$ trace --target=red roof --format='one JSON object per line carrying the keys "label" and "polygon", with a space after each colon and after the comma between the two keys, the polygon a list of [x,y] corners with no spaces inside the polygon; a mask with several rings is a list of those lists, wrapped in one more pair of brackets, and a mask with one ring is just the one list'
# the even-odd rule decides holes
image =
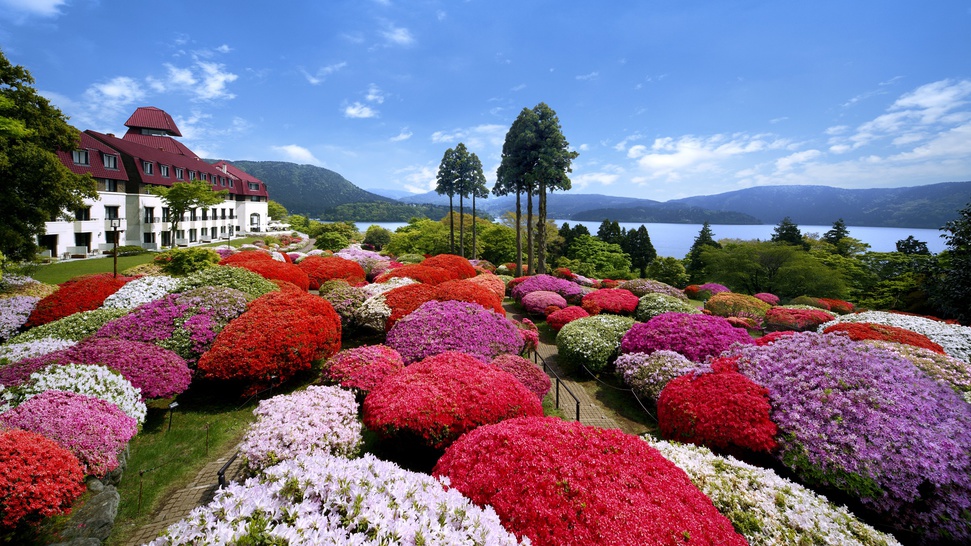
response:
{"label": "red roof", "polygon": [[167,112],[155,107],[139,107],[130,117],[124,125],[133,129],[140,128],[144,128],[164,131],[173,136],[182,136],[173,119]]}
{"label": "red roof", "polygon": [[130,131],[122,137],[124,140],[137,143],[147,147],[156,148],[169,153],[184,155],[194,159],[199,158],[196,154],[180,142],[170,137],[153,135],[145,135]]}
{"label": "red roof", "polygon": [[[268,192],[265,184],[260,180],[225,161],[220,160],[213,165],[220,169],[225,168],[226,172],[237,179],[242,190],[240,193],[249,196],[255,195],[258,196],[268,197]],[[249,187],[250,184],[255,184],[259,187],[254,190]]]}
{"label": "red roof", "polygon": [[[81,165],[74,163],[73,151],[59,151],[57,155],[64,165],[77,174],[88,173],[97,178],[127,181],[129,178],[123,164],[122,158],[118,152],[100,141],[85,133],[80,133],[80,144],[77,150],[84,150],[88,152],[88,165]],[[104,158],[107,155],[115,156],[115,169],[106,169]]]}

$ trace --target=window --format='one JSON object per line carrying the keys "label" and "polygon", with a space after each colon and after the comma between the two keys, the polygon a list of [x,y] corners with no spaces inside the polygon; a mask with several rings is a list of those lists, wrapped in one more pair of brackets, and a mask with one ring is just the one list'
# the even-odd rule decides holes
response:
{"label": "window", "polygon": [[190,221],[196,221],[197,219],[197,210],[199,209],[192,209],[190,212]]}
{"label": "window", "polygon": [[105,191],[110,192],[114,192],[118,191],[117,186],[117,181],[110,179],[105,179],[104,181],[105,187]]}
{"label": "window", "polygon": [[87,150],[76,150],[72,152],[72,158],[74,163],[78,165],[89,165],[89,154]]}
{"label": "window", "polygon": [[221,179],[220,181],[220,185],[224,187],[226,186],[226,179]]}
{"label": "window", "polygon": [[250,196],[250,200],[255,202],[259,202],[261,200],[261,196],[257,196],[253,195],[255,196]]}
{"label": "window", "polygon": [[217,229],[216,227],[211,227],[210,230],[210,238],[215,240],[218,236]]}
{"label": "window", "polygon": [[176,179],[181,180],[185,179],[184,178],[184,169],[182,168],[175,168],[175,171]]}
{"label": "window", "polygon": [[229,187],[234,187],[234,182],[231,178],[229,181]]}
{"label": "window", "polygon": [[90,208],[83,208],[75,210],[75,221],[85,221],[90,220]]}
{"label": "window", "polygon": [[152,175],[154,171],[153,167],[153,163],[152,163],[148,161],[143,161],[143,172],[147,175]]}
{"label": "window", "polygon": [[169,176],[169,166],[167,165],[160,165],[160,175],[163,177],[168,178]]}
{"label": "window", "polygon": [[170,209],[167,207],[162,207],[162,222],[169,222],[170,220]]}
{"label": "window", "polygon": [[189,230],[189,242],[196,242],[197,240],[197,229],[194,229],[194,228]]}
{"label": "window", "polygon": [[258,183],[249,182],[248,185],[249,190],[257,191],[260,189]]}
{"label": "window", "polygon": [[[154,207],[145,207],[144,212],[144,223],[151,224],[159,220],[154,217]],[[150,240],[145,242],[151,242]]]}
{"label": "window", "polygon": [[117,170],[117,156],[112,154],[104,154],[103,159],[104,167],[107,169]]}
{"label": "window", "polygon": [[204,181],[207,180],[207,174],[202,172],[200,172],[199,175],[199,179]]}
{"label": "window", "polygon": [[204,209],[203,207],[202,212],[202,220],[208,220],[208,209]]}
{"label": "window", "polygon": [[196,176],[196,175],[195,171],[191,171],[190,169],[189,174],[189,178],[190,180],[194,180]]}
{"label": "window", "polygon": [[155,243],[156,238],[156,234],[154,232],[150,232],[148,233],[144,233],[143,236],[143,242],[151,244],[151,243]]}
{"label": "window", "polygon": [[223,207],[221,210],[221,219],[223,219],[223,220],[227,218],[226,211],[225,207],[224,209]]}
{"label": "window", "polygon": [[119,206],[105,206],[105,219],[110,220],[115,219],[119,219]]}

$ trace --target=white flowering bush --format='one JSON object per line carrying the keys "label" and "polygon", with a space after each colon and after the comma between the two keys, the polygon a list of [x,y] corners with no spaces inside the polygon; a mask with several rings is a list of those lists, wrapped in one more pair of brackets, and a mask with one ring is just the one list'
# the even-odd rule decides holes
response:
{"label": "white flowering bush", "polygon": [[385,300],[385,295],[382,293],[375,296],[367,298],[360,306],[357,310],[356,317],[356,323],[365,328],[378,332],[385,332],[385,326],[392,312]]}
{"label": "white flowering bush", "polygon": [[214,544],[278,544],[353,545],[357,546],[398,544],[503,546],[521,544],[513,534],[505,530],[492,507],[479,508],[455,489],[449,489],[430,476],[405,470],[368,454],[352,460],[326,455],[302,455],[269,468],[262,475],[220,490],[210,504],[196,509],[185,519],[169,527],[165,534],[151,542],[150,546]]}
{"label": "white flowering bush", "polygon": [[378,283],[372,283],[362,287],[367,297],[370,298],[382,294],[399,287],[415,284],[418,282],[410,278],[404,277],[390,277],[387,281]]}
{"label": "white flowering bush", "polygon": [[340,456],[356,456],[362,442],[362,426],[358,418],[358,405],[352,392],[337,387],[322,386],[309,386],[306,390],[262,400],[254,412],[258,419],[248,429],[239,448],[250,470],[260,470],[281,462],[302,455],[320,452]]}
{"label": "white flowering bush", "polygon": [[849,322],[862,322],[880,324],[903,328],[923,335],[941,346],[947,354],[965,362],[971,363],[971,327],[951,324],[925,317],[878,311],[867,311],[853,314],[840,315],[832,321],[820,325],[817,331],[822,332],[828,327],[838,323]]}
{"label": "white flowering bush", "polygon": [[721,513],[725,515],[752,546],[773,546],[781,544],[825,544],[849,546],[899,546],[899,542],[892,536],[878,531],[860,521],[845,508],[837,506],[808,489],[779,476],[773,471],[749,465],[734,458],[715,455],[707,448],[661,441],[644,437],[669,460],[686,472],[693,483],[710,498]]}
{"label": "white flowering bush", "polygon": [[610,361],[617,353],[622,338],[635,322],[633,318],[614,315],[601,314],[572,321],[563,326],[556,336],[556,343],[559,359],[569,365],[586,367],[593,372],[598,372],[606,368]]}
{"label": "white flowering bush", "polygon": [[639,396],[651,399],[656,401],[661,392],[668,382],[698,367],[696,363],[677,352],[668,350],[659,350],[649,354],[637,352],[620,355],[615,362],[616,374]]}
{"label": "white flowering bush", "polygon": [[147,409],[139,390],[120,374],[100,365],[67,364],[50,366],[31,375],[29,380],[22,386],[17,388],[18,404],[36,395],[49,390],[56,390],[79,393],[99,398],[116,405],[126,414],[135,419],[140,426],[145,420]]}
{"label": "white flowering bush", "polygon": [[134,280],[127,283],[116,292],[108,296],[103,303],[102,308],[123,309],[133,309],[143,304],[160,299],[176,288],[179,283],[178,279],[168,276],[146,276]]}
{"label": "white flowering bush", "polygon": [[689,314],[700,314],[701,310],[684,300],[668,294],[662,293],[651,292],[640,297],[635,312],[635,317],[638,321],[645,322],[658,315],[669,312],[673,312]]}
{"label": "white flowering bush", "polygon": [[35,327],[10,339],[7,343],[16,344],[41,340],[47,338],[55,338],[76,341],[80,341],[92,335],[106,323],[129,313],[129,309],[95,309],[95,310],[76,313],[55,321]]}
{"label": "white flowering bush", "polygon": [[8,343],[0,346],[0,359],[5,359],[11,363],[23,359],[42,355],[70,347],[78,343],[77,341],[50,337],[48,338],[42,338],[35,341],[27,341],[19,343]]}

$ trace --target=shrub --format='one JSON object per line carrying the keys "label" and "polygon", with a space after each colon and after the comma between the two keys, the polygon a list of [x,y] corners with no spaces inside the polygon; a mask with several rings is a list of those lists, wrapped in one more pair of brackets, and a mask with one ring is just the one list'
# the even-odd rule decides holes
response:
{"label": "shrub", "polygon": [[901,546],[893,536],[877,531],[859,520],[845,508],[834,504],[811,490],[781,477],[773,471],[749,465],[730,456],[725,457],[716,455],[706,448],[654,440],[649,440],[665,457],[686,472],[693,483],[712,500],[716,508],[727,517],[752,546],[774,546],[782,544],[838,544],[848,546]]}
{"label": "shrub", "polygon": [[257,420],[247,429],[239,448],[249,470],[263,470],[282,461],[291,460],[301,456],[319,453],[344,457],[356,456],[363,440],[361,422],[357,419],[358,405],[352,393],[337,387],[311,385],[305,390],[262,400],[254,411]]}
{"label": "shrub", "polygon": [[552,307],[559,309],[567,307],[567,302],[563,297],[555,292],[538,290],[524,295],[519,302],[528,314],[534,315],[545,316],[547,308]]}
{"label": "shrub", "polygon": [[[836,318],[834,322],[865,322],[900,327],[926,336],[932,341],[942,346],[947,354],[953,357],[966,362],[971,362],[971,327],[945,323],[931,318],[895,313],[876,311],[865,312],[843,315]],[[823,324],[821,328],[827,327],[831,324]]]}
{"label": "shrub", "polygon": [[971,403],[971,370],[968,363],[952,357],[924,348],[894,342],[871,340],[866,343],[894,352],[905,358],[929,376],[948,385]]}
{"label": "shrub", "polygon": [[103,366],[95,365],[67,364],[51,366],[32,374],[27,382],[16,389],[17,402],[21,404],[33,397],[49,390],[58,390],[77,393],[95,397],[113,404],[141,425],[145,420],[147,409],[138,390],[120,374]]}
{"label": "shrub", "polygon": [[845,314],[854,312],[855,306],[851,303],[843,300],[828,298],[817,298],[817,300],[829,306],[829,310],[838,314]]}
{"label": "shrub", "polygon": [[39,301],[24,326],[30,328],[50,323],[76,313],[95,310],[102,306],[106,298],[118,290],[133,278],[119,277],[115,278],[109,273],[80,276],[61,284],[57,291]]}
{"label": "shrub", "polygon": [[388,377],[397,373],[404,369],[404,362],[400,354],[393,349],[384,345],[368,345],[340,351],[330,358],[324,365],[322,374],[325,379],[338,384],[342,387],[350,389],[363,394],[367,394]]}
{"label": "shrub", "polygon": [[176,288],[179,280],[168,276],[147,276],[135,279],[122,286],[119,290],[106,298],[103,304],[103,308],[111,308],[132,309],[149,302],[160,299]]}
{"label": "shrub", "polygon": [[387,334],[386,344],[398,351],[407,364],[447,351],[461,351],[486,362],[503,353],[517,354],[522,350],[523,340],[514,324],[506,318],[484,308],[478,304],[458,301],[429,301],[407,316],[398,321]]}
{"label": "shrub", "polygon": [[92,311],[87,311],[73,314],[53,322],[36,327],[19,334],[8,340],[8,344],[19,344],[49,338],[55,338],[72,341],[80,341],[92,335],[106,323],[129,313],[128,309],[97,309]]}
{"label": "shrub", "polygon": [[795,298],[790,301],[790,305],[804,305],[830,311],[830,304],[823,300],[822,299],[804,295]]}
{"label": "shrub", "polygon": [[449,280],[453,280],[458,278],[458,274],[452,270],[427,266],[423,264],[404,265],[400,267],[392,269],[382,274],[375,278],[375,283],[382,283],[396,277],[405,277],[410,278],[419,282],[431,285],[436,285]]}
{"label": "shrub", "polygon": [[243,484],[232,484],[219,491],[211,503],[192,512],[185,520],[170,527],[163,536],[152,542],[151,546],[193,545],[203,543],[242,544],[425,544],[432,546],[471,544],[510,546],[518,544],[516,537],[504,530],[493,510],[476,506],[457,491],[424,474],[404,470],[366,453],[361,459],[350,459],[322,455],[302,456],[266,470],[262,475]]}
{"label": "shrub", "polygon": [[857,341],[868,340],[879,340],[905,344],[924,348],[941,354],[945,354],[942,347],[923,335],[903,328],[880,324],[856,322],[858,323],[839,323],[823,327],[823,333],[832,333],[839,332],[847,334],[850,338]]}
{"label": "shrub", "polygon": [[242,382],[244,386],[243,396],[251,395],[270,386],[285,382],[298,373],[310,369],[313,361],[331,356],[341,348],[341,324],[337,314],[326,300],[305,292],[282,293],[278,292],[262,296],[251,303],[247,311],[227,325],[217,336],[211,349],[202,355],[198,363],[198,369],[206,378]]}
{"label": "shrub", "polygon": [[8,362],[0,367],[0,385],[8,384],[5,378],[11,373],[19,373],[14,371],[21,360],[69,347],[77,343],[76,341],[60,339],[51,337],[20,343],[8,343],[0,346],[0,359],[4,359]]}
{"label": "shrub", "polygon": [[725,292],[730,292],[729,288],[723,285],[715,283],[706,283],[701,285],[689,285],[684,290],[685,295],[690,299],[695,300],[705,300],[717,294]]}
{"label": "shrub", "polygon": [[550,378],[536,365],[527,359],[518,355],[505,354],[498,356],[492,360],[491,365],[509,373],[518,380],[528,389],[536,395],[541,402],[551,388],[552,384]]}
{"label": "shrub", "polygon": [[737,347],[727,355],[737,360],[738,371],[768,389],[772,420],[779,426],[777,458],[808,484],[837,488],[857,498],[896,528],[918,531],[927,542],[946,537],[965,543],[971,538],[971,523],[961,515],[971,508],[971,407],[948,387],[930,378],[897,354],[840,336],[805,333],[786,335],[763,347]]}
{"label": "shrub", "polygon": [[491,274],[480,274],[467,280],[469,282],[474,283],[484,287],[496,295],[500,302],[505,297],[506,283],[501,276]]}
{"label": "shrub", "polygon": [[570,303],[578,303],[582,295],[582,291],[580,286],[573,282],[561,279],[549,275],[542,274],[528,277],[517,283],[515,279],[511,282],[516,283],[511,290],[511,295],[518,303],[528,293],[541,290],[544,291],[556,292],[563,297]]}
{"label": "shrub", "polygon": [[564,326],[556,335],[556,343],[559,359],[566,364],[577,367],[584,366],[595,373],[605,369],[617,353],[622,337],[634,324],[633,318],[610,315],[598,315],[572,321]]}
{"label": "shrub", "polygon": [[765,319],[763,323],[764,330],[768,332],[785,331],[814,331],[822,324],[829,321],[835,316],[831,313],[820,309],[802,309],[786,307],[773,307],[766,312]]}
{"label": "shrub", "polygon": [[520,416],[542,416],[543,410],[535,395],[507,372],[483,363],[473,356],[453,351],[449,351],[429,357],[406,368],[375,387],[364,400],[363,417],[366,427],[385,438],[397,438],[403,434],[415,437],[433,449],[444,449],[463,434],[480,426]]}
{"label": "shrub", "polygon": [[290,282],[303,291],[309,290],[310,280],[306,273],[297,266],[290,263],[281,262],[271,259],[266,261],[260,260],[253,260],[235,264],[229,267],[236,267],[248,270],[256,273],[264,278],[272,281],[275,280]]}
{"label": "shrub", "polygon": [[196,272],[216,266],[220,261],[220,255],[210,248],[198,247],[180,249],[173,249],[157,254],[152,261],[160,267],[164,273],[179,277],[184,277]]}
{"label": "shrub", "polygon": [[650,354],[642,353],[630,353],[620,355],[615,362],[616,372],[631,389],[639,396],[656,401],[662,390],[668,382],[696,368],[698,365],[677,352],[665,350],[658,350]]}
{"label": "shrub", "polygon": [[76,456],[86,473],[101,477],[118,466],[118,454],[137,433],[137,421],[120,410],[116,405],[99,398],[78,393],[55,390],[48,390],[33,397],[14,408],[0,415],[0,425],[10,428],[17,428],[36,433],[56,442]]}
{"label": "shrub", "polygon": [[476,277],[477,273],[469,260],[461,256],[450,254],[439,254],[425,259],[422,263],[423,266],[430,267],[438,267],[449,271],[454,274],[456,279],[466,279]]}
{"label": "shrub", "polygon": [[780,304],[780,298],[774,294],[768,293],[757,293],[752,296],[772,306],[776,306]]}
{"label": "shrub", "polygon": [[705,310],[716,316],[727,317],[753,318],[757,319],[760,324],[766,313],[771,307],[771,305],[757,298],[743,294],[728,292],[723,292],[714,295],[706,301],[704,306]]}
{"label": "shrub", "polygon": [[632,315],[634,312],[639,302],[638,297],[628,290],[619,288],[595,290],[581,297],[584,304],[589,302],[594,304],[603,312],[621,315]]}
{"label": "shrub", "polygon": [[252,262],[271,261],[273,258],[270,252],[260,249],[252,248],[230,254],[219,260],[218,264],[222,266],[231,265],[240,265],[244,263]]}
{"label": "shrub", "polygon": [[237,267],[227,267],[219,266],[205,269],[191,274],[180,280],[176,292],[184,292],[206,286],[218,286],[240,290],[254,297],[259,297],[265,294],[280,290],[276,285],[254,272]]}
{"label": "shrub", "polygon": [[701,314],[701,311],[688,302],[685,298],[677,298],[666,294],[656,293],[649,293],[639,298],[638,304],[635,310],[635,317],[638,321],[645,322],[658,315],[669,312],[687,314]]}
{"label": "shrub", "polygon": [[635,324],[624,336],[620,348],[622,353],[642,352],[648,354],[658,350],[671,350],[679,353],[695,362],[704,362],[707,358],[717,356],[734,344],[752,344],[752,339],[745,331],[733,327],[725,318],[700,314],[696,315],[673,313],[665,313],[655,317],[644,323]]}
{"label": "shrub", "polygon": [[41,283],[32,278],[26,276],[7,273],[0,277],[0,297],[27,296],[31,296],[41,299],[57,291],[59,287],[56,285]]}
{"label": "shrub", "polygon": [[492,505],[510,532],[530,539],[535,546],[608,544],[613,545],[672,544],[690,541],[702,544],[743,545],[745,541],[734,531],[730,522],[713,507],[710,500],[692,485],[685,474],[644,441],[617,430],[608,430],[548,417],[526,417],[481,427],[466,434],[447,450],[434,469],[433,475],[447,477],[451,485],[478,505]]}
{"label": "shrub", "polygon": [[546,322],[553,331],[558,332],[567,324],[578,319],[590,316],[583,308],[576,306],[568,306],[551,313],[546,317]]}
{"label": "shrub", "polygon": [[361,264],[344,257],[334,256],[327,257],[311,256],[299,262],[297,266],[309,276],[309,290],[317,290],[323,283],[333,280],[345,280],[351,285],[366,282],[366,273]]}
{"label": "shrub", "polygon": [[32,312],[41,298],[33,296],[15,296],[0,298],[0,342],[7,340],[20,330],[24,325]]}
{"label": "shrub", "polygon": [[658,421],[660,432],[666,438],[732,452],[739,448],[753,452],[771,452],[777,445],[774,438],[778,429],[769,417],[770,409],[767,390],[738,372],[729,371],[704,373],[689,373],[673,379],[664,388],[657,399]]}
{"label": "shrub", "polygon": [[619,284],[618,288],[624,289],[629,291],[639,298],[649,294],[664,294],[678,299],[687,302],[687,298],[682,290],[670,285],[656,280],[639,278],[625,281]]}
{"label": "shrub", "polygon": [[342,325],[346,327],[358,323],[358,313],[361,306],[367,298],[364,288],[352,286],[343,280],[331,280],[323,283],[319,288],[319,295],[329,302],[341,318]]}
{"label": "shrub", "polygon": [[0,524],[10,531],[23,524],[33,524],[47,517],[70,512],[73,503],[86,489],[83,483],[84,473],[76,457],[53,441],[35,433],[21,430],[0,430]]}

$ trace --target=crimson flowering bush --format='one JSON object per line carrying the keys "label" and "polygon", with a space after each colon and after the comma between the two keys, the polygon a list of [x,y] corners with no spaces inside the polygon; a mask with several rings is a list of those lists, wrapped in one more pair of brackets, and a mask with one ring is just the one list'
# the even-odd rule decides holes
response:
{"label": "crimson flowering bush", "polygon": [[244,396],[253,394],[267,387],[285,382],[299,372],[309,370],[314,360],[331,356],[341,348],[341,327],[340,318],[329,303],[322,298],[305,292],[274,292],[256,299],[242,315],[228,324],[217,336],[211,349],[202,355],[198,363],[198,371],[210,379],[238,381],[245,384]]}
{"label": "crimson flowering bush", "polygon": [[625,281],[619,284],[618,288],[624,289],[629,291],[639,298],[651,293],[664,294],[686,302],[688,299],[683,291],[675,287],[659,281],[651,279],[638,278]]}
{"label": "crimson flowering bush", "polygon": [[25,323],[25,327],[30,328],[46,324],[79,312],[96,310],[102,306],[106,298],[117,291],[134,277],[120,276],[116,278],[110,273],[83,275],[62,283],[57,291],[45,297],[38,302]]}
{"label": "crimson flowering bush", "polygon": [[360,263],[343,257],[335,256],[324,257],[320,256],[309,256],[296,265],[307,274],[309,279],[309,289],[316,290],[325,282],[333,280],[344,280],[351,284],[358,284],[366,281],[366,272]]}
{"label": "crimson flowering bush", "polygon": [[516,284],[511,290],[511,295],[517,302],[521,302],[522,298],[528,293],[541,290],[544,291],[556,292],[563,297],[569,302],[578,302],[582,296],[582,288],[576,283],[544,274],[531,276]]}
{"label": "crimson flowering bush", "polygon": [[449,300],[476,303],[487,309],[504,316],[506,312],[502,306],[503,296],[498,295],[480,284],[469,279],[443,282],[436,287],[435,299],[441,301]]}
{"label": "crimson flowering bush", "polygon": [[412,279],[425,284],[434,285],[440,284],[448,280],[454,280],[458,278],[458,274],[454,270],[427,266],[423,264],[408,264],[395,268],[389,270],[375,278],[374,283],[382,283],[397,277],[404,277]]}
{"label": "crimson flowering bush", "polygon": [[394,438],[403,434],[418,438],[426,445],[435,449],[443,449],[467,432],[481,426],[520,416],[540,416],[544,413],[536,395],[509,373],[487,364],[470,355],[454,351],[447,351],[412,364],[375,387],[364,400],[363,417],[365,426],[385,438]]}
{"label": "crimson flowering bush", "polygon": [[687,373],[671,380],[664,388],[657,399],[658,422],[661,434],[665,438],[732,452],[738,449],[769,453],[777,447],[775,438],[777,427],[770,417],[770,407],[767,390],[740,373],[726,370],[717,372]]}
{"label": "crimson flowering bush", "polygon": [[271,259],[269,260],[252,260],[234,264],[230,266],[245,269],[254,272],[271,281],[278,280],[289,282],[293,284],[303,291],[309,290],[310,282],[308,275],[297,266],[290,263],[282,262]]}
{"label": "crimson flowering bush", "polygon": [[577,306],[568,306],[548,314],[546,318],[547,323],[553,331],[558,332],[567,324],[578,319],[590,316],[588,312],[581,307]]}
{"label": "crimson flowering bush", "polygon": [[29,399],[18,406],[0,415],[0,425],[9,428],[16,428],[36,433],[54,441],[68,450],[76,457],[87,474],[102,476],[119,466],[118,454],[137,433],[137,423],[135,419],[127,415],[115,405],[99,398],[79,393],[55,390],[48,390]]}
{"label": "crimson flowering bush", "polygon": [[780,298],[774,294],[762,292],[763,293],[757,293],[752,296],[772,306],[776,306],[780,304]]}
{"label": "crimson flowering bush", "polygon": [[526,294],[521,298],[520,303],[528,314],[544,316],[548,307],[553,307],[560,309],[567,307],[567,302],[563,297],[555,292],[539,290]]}
{"label": "crimson flowering bush", "polygon": [[425,259],[421,264],[428,267],[436,267],[448,270],[454,273],[456,279],[466,279],[476,277],[477,273],[469,260],[461,256],[450,254],[439,254]]}
{"label": "crimson flowering bush", "polygon": [[835,316],[831,313],[821,309],[805,309],[785,307],[774,307],[766,311],[763,326],[767,332],[786,331],[815,331],[820,325],[830,321]]}
{"label": "crimson flowering bush", "polygon": [[63,447],[39,434],[22,430],[0,430],[0,526],[10,531],[22,524],[33,524],[47,517],[70,512],[73,503],[86,489],[83,482],[84,473],[76,457]]}
{"label": "crimson flowering bush", "polygon": [[249,262],[258,261],[270,261],[274,259],[269,252],[259,249],[253,248],[233,253],[221,259],[218,263],[218,265],[237,265]]}
{"label": "crimson flowering bush", "polygon": [[621,353],[643,352],[649,354],[657,350],[671,350],[679,353],[695,362],[704,362],[707,358],[717,356],[736,343],[743,344],[753,344],[752,338],[743,330],[733,327],[725,318],[701,314],[697,315],[674,313],[665,313],[654,317],[647,322],[634,324],[621,340],[620,347]]}
{"label": "crimson flowering bush", "polygon": [[516,355],[505,354],[498,356],[492,360],[491,364],[496,367],[511,374],[542,401],[551,388],[552,384],[550,378],[536,365],[526,358]]}
{"label": "crimson flowering bush", "polygon": [[924,348],[940,354],[946,354],[942,346],[930,340],[927,336],[899,327],[873,323],[859,322],[861,323],[837,323],[824,328],[822,332],[827,334],[839,332],[844,333],[855,341],[870,340],[876,340],[889,341]]}
{"label": "crimson flowering bush", "polygon": [[782,336],[766,346],[737,347],[728,353],[739,372],[768,389],[772,419],[779,427],[777,458],[808,484],[835,488],[854,496],[897,529],[917,533],[922,541],[928,544],[946,538],[962,544],[971,540],[971,522],[964,516],[971,508],[971,407],[948,386],[925,375],[909,361],[892,352],[841,336],[804,332]]}
{"label": "crimson flowering bush", "polygon": [[679,544],[688,543],[731,545],[747,545],[746,541],[736,533],[731,524],[691,482],[685,474],[645,441],[617,430],[603,429],[549,417],[524,417],[478,428],[466,434],[449,447],[433,470],[433,476],[448,477],[450,485],[479,505],[491,505],[507,529],[521,537],[528,537],[534,546]]}
{"label": "crimson flowering bush", "polygon": [[360,393],[367,394],[388,377],[397,373],[404,369],[404,362],[400,354],[393,349],[384,345],[367,345],[354,348],[342,350],[330,358],[324,365],[322,374],[324,379]]}
{"label": "crimson flowering bush", "polygon": [[620,288],[606,288],[593,291],[583,296],[581,301],[585,304],[589,302],[595,304],[601,312],[623,315],[632,315],[637,307],[639,300],[638,296],[628,290]]}
{"label": "crimson flowering bush", "polygon": [[843,300],[828,298],[817,298],[817,300],[828,305],[828,309],[833,312],[841,315],[854,312],[855,306],[851,303]]}
{"label": "crimson flowering bush", "polygon": [[445,351],[461,351],[486,362],[503,353],[517,354],[522,350],[524,341],[515,324],[507,319],[474,303],[455,301],[429,301],[407,316],[398,321],[387,333],[386,344],[399,352],[407,365]]}

